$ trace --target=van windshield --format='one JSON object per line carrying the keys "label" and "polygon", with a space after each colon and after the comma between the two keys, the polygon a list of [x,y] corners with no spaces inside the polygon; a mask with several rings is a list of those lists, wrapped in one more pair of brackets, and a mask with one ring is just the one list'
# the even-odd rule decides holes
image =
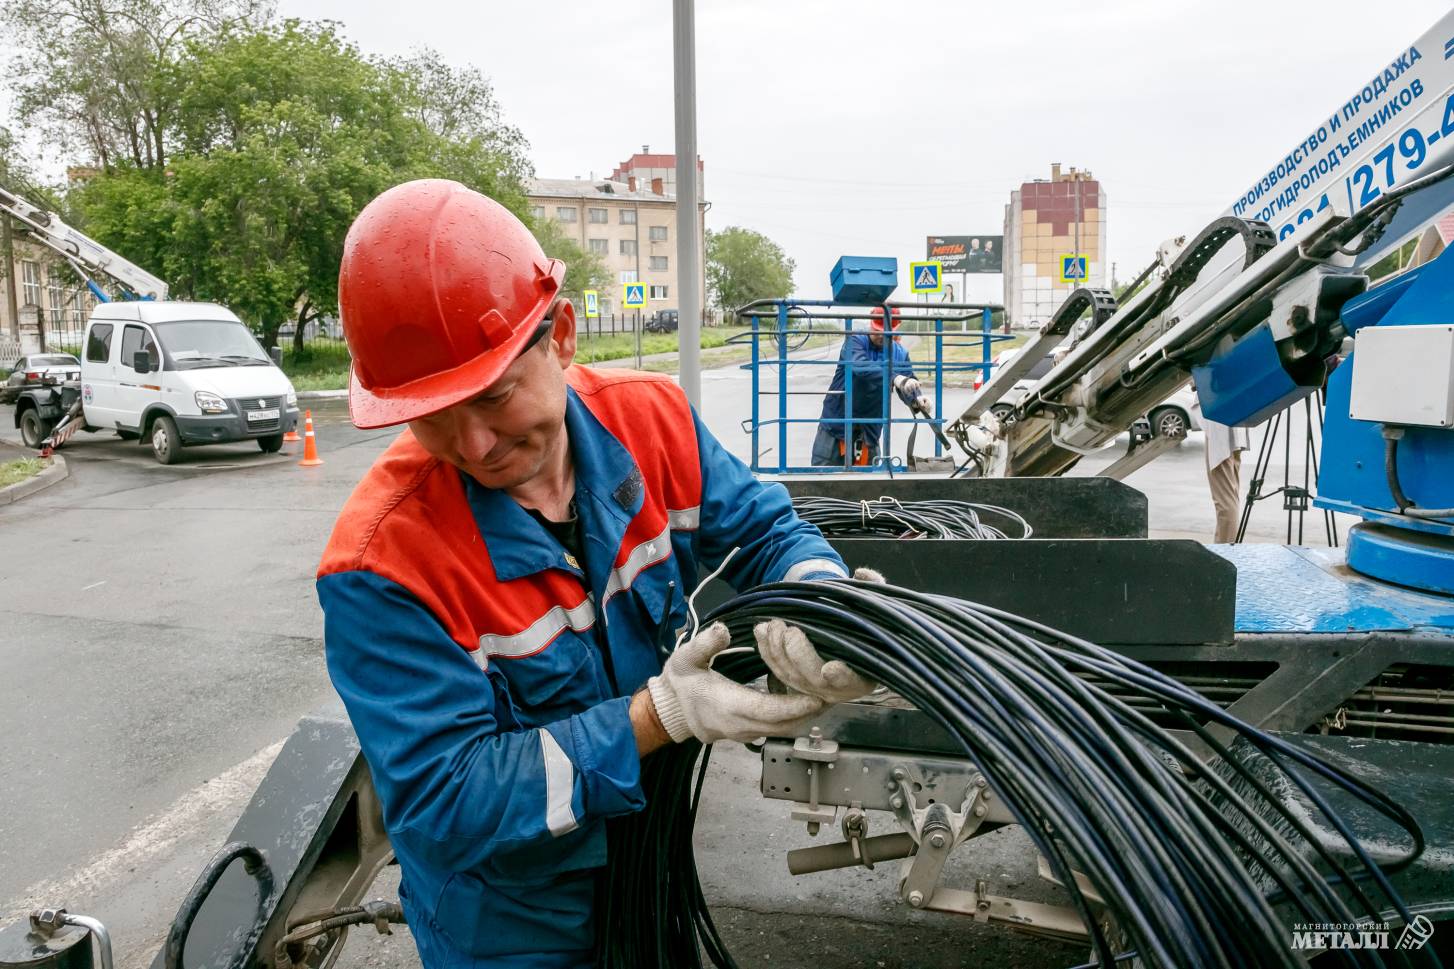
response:
{"label": "van windshield", "polygon": [[271,361],[256,340],[243,324],[233,321],[200,320],[196,321],[174,321],[155,324],[156,336],[170,361],[178,370],[239,366],[271,366]]}

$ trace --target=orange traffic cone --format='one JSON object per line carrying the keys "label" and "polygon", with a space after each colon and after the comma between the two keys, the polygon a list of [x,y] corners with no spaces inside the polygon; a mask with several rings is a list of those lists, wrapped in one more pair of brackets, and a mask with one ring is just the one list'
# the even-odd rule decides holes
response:
{"label": "orange traffic cone", "polygon": [[283,439],[285,443],[296,443],[302,440],[302,438],[297,431],[297,427],[295,424],[293,428],[286,432]]}
{"label": "orange traffic cone", "polygon": [[305,411],[304,456],[299,465],[305,467],[318,466],[324,463],[318,456],[315,432],[310,410]]}

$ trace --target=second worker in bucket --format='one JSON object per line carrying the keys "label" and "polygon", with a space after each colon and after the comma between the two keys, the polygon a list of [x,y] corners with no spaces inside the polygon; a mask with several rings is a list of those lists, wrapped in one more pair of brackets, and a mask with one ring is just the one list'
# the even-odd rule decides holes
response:
{"label": "second worker in bucket", "polygon": [[[906,404],[919,398],[922,390],[911,366],[908,352],[900,345],[898,336],[888,338],[884,332],[883,307],[872,309],[869,331],[847,334],[828,392],[825,397],[811,456],[813,466],[873,465],[882,449],[886,392],[885,373],[891,374],[892,387]],[[848,425],[844,422],[848,380],[846,372],[851,369],[852,425],[852,443],[847,443]],[[897,330],[901,322],[899,309],[894,307],[891,311],[891,329]],[[885,367],[885,356],[890,356],[889,366]]]}

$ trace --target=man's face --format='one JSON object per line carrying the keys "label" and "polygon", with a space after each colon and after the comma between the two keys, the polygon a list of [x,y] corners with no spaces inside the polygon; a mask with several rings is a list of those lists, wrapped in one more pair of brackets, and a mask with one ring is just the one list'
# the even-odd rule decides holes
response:
{"label": "man's face", "polygon": [[876,329],[870,329],[868,336],[872,346],[879,348],[883,346],[884,340],[884,335],[882,330]]}
{"label": "man's face", "polygon": [[540,474],[550,460],[565,446],[566,386],[564,372],[573,360],[576,345],[574,313],[568,301],[560,300],[552,308],[553,329],[538,344],[526,350],[498,380],[471,399],[430,416],[410,422],[410,429],[428,453],[463,470],[486,488],[507,490],[524,484]]}

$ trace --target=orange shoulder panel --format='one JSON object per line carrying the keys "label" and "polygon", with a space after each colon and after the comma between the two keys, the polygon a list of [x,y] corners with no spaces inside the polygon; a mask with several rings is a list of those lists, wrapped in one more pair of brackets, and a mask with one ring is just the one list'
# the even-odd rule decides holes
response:
{"label": "orange shoulder panel", "polygon": [[407,428],[391,444],[366,473],[347,500],[337,519],[319,566],[318,576],[360,568],[365,554],[379,526],[392,511],[421,485],[440,463],[421,448]]}
{"label": "orange shoulder panel", "polygon": [[648,482],[659,482],[668,509],[695,508],[700,502],[702,486],[700,456],[692,412],[684,393],[668,375],[625,370],[595,369],[573,366],[567,372],[567,380],[602,425],[626,447],[636,460]]}

